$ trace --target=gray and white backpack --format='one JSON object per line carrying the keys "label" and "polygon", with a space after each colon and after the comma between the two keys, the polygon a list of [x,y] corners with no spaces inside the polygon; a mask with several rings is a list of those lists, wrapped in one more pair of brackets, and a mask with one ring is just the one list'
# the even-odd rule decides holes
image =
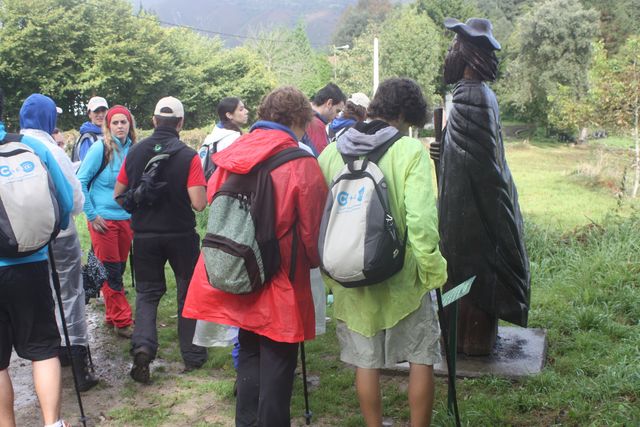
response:
{"label": "gray and white backpack", "polygon": [[399,133],[384,144],[361,159],[354,157],[342,155],[345,165],[335,176],[330,187],[321,222],[318,247],[323,271],[343,286],[349,288],[373,285],[390,277],[403,268],[406,239],[403,243],[399,234],[390,208],[385,178],[377,163],[391,145],[403,136]]}
{"label": "gray and white backpack", "polygon": [[22,136],[8,133],[0,143],[0,257],[20,257],[27,256],[36,252],[45,246],[56,237],[60,229],[60,213],[58,204],[55,194],[55,187],[47,169],[41,160],[28,145],[21,142]]}

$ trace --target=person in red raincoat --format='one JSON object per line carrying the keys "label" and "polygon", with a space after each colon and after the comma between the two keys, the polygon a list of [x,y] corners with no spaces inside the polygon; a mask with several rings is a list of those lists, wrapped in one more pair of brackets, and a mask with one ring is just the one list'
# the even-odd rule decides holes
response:
{"label": "person in red raincoat", "polygon": [[[236,426],[290,426],[290,406],[295,368],[297,364],[298,342],[315,338],[315,321],[309,271],[320,263],[317,245],[320,222],[327,192],[327,187],[316,159],[312,157],[304,157],[287,162],[271,172],[275,196],[276,234],[280,244],[281,265],[271,280],[261,289],[249,294],[237,295],[215,289],[209,284],[202,254],[196,266],[183,310],[183,316],[238,327],[240,348],[237,378]],[[297,88],[282,87],[273,91],[264,98],[258,110],[259,121],[252,126],[250,133],[241,136],[232,146],[212,156],[217,168],[208,183],[207,197],[210,204],[214,195],[231,173],[246,174],[257,164],[285,149],[297,146],[313,113],[306,98]],[[289,281],[293,228],[298,234],[298,241],[294,281]]]}

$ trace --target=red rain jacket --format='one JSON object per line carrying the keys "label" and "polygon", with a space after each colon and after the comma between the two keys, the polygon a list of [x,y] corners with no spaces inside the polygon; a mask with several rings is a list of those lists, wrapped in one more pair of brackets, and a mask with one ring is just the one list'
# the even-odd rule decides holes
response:
{"label": "red rain jacket", "polygon": [[[278,271],[262,290],[247,295],[235,295],[215,289],[209,284],[202,255],[198,261],[190,284],[182,316],[240,327],[276,341],[293,343],[315,338],[315,319],[309,272],[310,268],[318,266],[320,261],[317,246],[319,228],[327,191],[327,187],[316,159],[306,157],[285,163],[271,173],[275,193],[276,231],[280,243],[281,263]],[[258,163],[287,148],[298,146],[297,142],[283,130],[257,129],[239,138],[230,147],[212,156],[217,168],[208,183],[207,197],[210,204],[215,193],[229,176],[229,172],[238,173],[247,173]],[[291,260],[292,240],[292,227],[297,221],[298,243],[295,276],[292,284],[288,277]]]}

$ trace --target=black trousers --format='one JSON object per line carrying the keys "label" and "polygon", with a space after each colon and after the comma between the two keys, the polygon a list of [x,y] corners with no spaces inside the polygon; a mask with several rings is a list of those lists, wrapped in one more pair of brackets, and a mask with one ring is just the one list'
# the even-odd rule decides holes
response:
{"label": "black trousers", "polygon": [[236,426],[241,427],[257,426],[262,427],[290,427],[290,405],[292,393],[295,369],[297,364],[298,344],[278,342],[246,330],[240,329],[238,338],[240,345],[237,378]]}
{"label": "black trousers", "polygon": [[133,246],[134,250],[133,257],[137,296],[136,303],[135,324],[132,340],[132,355],[142,350],[155,358],[158,349],[157,326],[157,309],[161,298],[166,292],[166,283],[164,271],[165,264],[168,261],[175,275],[177,291],[178,334],[181,353],[185,365],[200,367],[207,359],[206,348],[192,344],[196,321],[182,317],[182,312],[188,288],[199,254],[199,237],[195,231],[187,233],[165,234],[134,234]]}

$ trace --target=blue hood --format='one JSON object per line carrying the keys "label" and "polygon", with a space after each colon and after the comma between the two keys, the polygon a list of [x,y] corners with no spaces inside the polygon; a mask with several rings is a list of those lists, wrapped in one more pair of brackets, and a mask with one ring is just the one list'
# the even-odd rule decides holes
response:
{"label": "blue hood", "polygon": [[93,133],[97,135],[102,135],[102,128],[96,125],[89,121],[83,123],[80,128],[80,134],[88,133],[89,132]]}
{"label": "blue hood", "polygon": [[31,94],[24,102],[20,110],[20,129],[35,129],[44,131],[50,135],[56,126],[57,115],[55,102],[50,98],[41,94]]}
{"label": "blue hood", "polygon": [[329,127],[335,132],[336,132],[343,128],[355,125],[356,121],[352,119],[339,117],[337,117],[330,123]]}

